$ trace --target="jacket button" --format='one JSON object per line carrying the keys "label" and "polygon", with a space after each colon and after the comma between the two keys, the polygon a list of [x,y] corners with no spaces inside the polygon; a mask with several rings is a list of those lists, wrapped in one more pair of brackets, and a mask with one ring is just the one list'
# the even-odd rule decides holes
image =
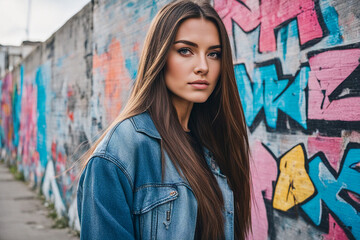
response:
{"label": "jacket button", "polygon": [[174,196],[178,193],[175,191],[174,191],[170,192],[171,197],[172,196]]}

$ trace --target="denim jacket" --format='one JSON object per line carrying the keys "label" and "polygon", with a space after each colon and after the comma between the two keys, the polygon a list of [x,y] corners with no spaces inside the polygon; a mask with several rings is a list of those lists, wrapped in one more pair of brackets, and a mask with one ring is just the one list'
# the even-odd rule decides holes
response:
{"label": "denim jacket", "polygon": [[[186,240],[194,239],[197,214],[197,202],[189,183],[184,179],[180,175],[165,152],[165,165],[164,178],[162,182],[160,140],[161,138],[149,114],[145,112],[120,122],[111,129],[98,146],[92,156],[80,178],[77,195],[78,211],[81,227],[81,239],[154,239],[163,240],[167,239]],[[225,237],[230,240],[234,239],[233,223],[234,219],[233,200],[233,194],[227,183],[226,177],[222,175],[211,153],[204,147],[204,155],[222,191],[224,201]]]}

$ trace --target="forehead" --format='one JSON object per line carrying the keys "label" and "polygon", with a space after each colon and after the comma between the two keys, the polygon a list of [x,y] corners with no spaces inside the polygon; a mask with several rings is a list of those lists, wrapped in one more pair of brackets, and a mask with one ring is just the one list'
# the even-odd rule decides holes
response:
{"label": "forehead", "polygon": [[212,45],[219,45],[220,43],[220,39],[217,27],[216,26],[213,22],[202,18],[191,18],[186,20],[179,26],[179,28],[177,34],[176,33],[175,41],[179,40],[200,41],[205,41]]}

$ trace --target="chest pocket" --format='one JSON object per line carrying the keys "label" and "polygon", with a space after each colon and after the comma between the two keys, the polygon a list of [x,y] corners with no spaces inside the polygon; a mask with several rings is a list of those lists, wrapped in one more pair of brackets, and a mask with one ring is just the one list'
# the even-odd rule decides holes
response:
{"label": "chest pocket", "polygon": [[168,239],[165,237],[171,235],[168,231],[171,223],[173,212],[174,205],[174,201],[178,196],[178,192],[176,186],[162,185],[149,185],[139,188],[134,194],[134,200],[133,211],[135,223],[136,231],[141,236],[136,236],[137,239]]}

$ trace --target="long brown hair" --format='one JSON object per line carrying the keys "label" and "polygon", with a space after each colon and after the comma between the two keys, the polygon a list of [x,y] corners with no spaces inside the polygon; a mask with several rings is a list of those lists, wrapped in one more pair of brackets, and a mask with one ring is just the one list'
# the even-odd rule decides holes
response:
{"label": "long brown hair", "polygon": [[234,194],[234,223],[235,239],[244,239],[249,231],[251,224],[251,202],[249,152],[248,140],[244,116],[235,80],[230,43],[224,26],[219,16],[210,4],[202,2],[197,3],[187,0],[183,0],[168,4],[161,9],[152,22],[144,44],[138,70],[137,78],[127,104],[121,113],[84,156],[83,167],[85,167],[96,147],[110,129],[120,121],[146,111],[150,114],[155,125],[161,136],[161,149],[167,153],[174,164],[188,181],[198,202],[198,227],[202,239],[224,239],[224,221],[222,211],[224,207],[224,201],[219,187],[214,176],[191,144],[189,138],[180,125],[176,111],[170,100],[170,94],[165,84],[164,77],[165,66],[168,53],[174,41],[178,28],[184,20],[191,18],[201,18],[211,21],[217,26],[222,47],[221,60],[221,72],[216,88],[205,103],[195,103],[190,118],[189,123],[192,133],[198,141],[212,152],[221,170],[227,177],[228,183]]}

